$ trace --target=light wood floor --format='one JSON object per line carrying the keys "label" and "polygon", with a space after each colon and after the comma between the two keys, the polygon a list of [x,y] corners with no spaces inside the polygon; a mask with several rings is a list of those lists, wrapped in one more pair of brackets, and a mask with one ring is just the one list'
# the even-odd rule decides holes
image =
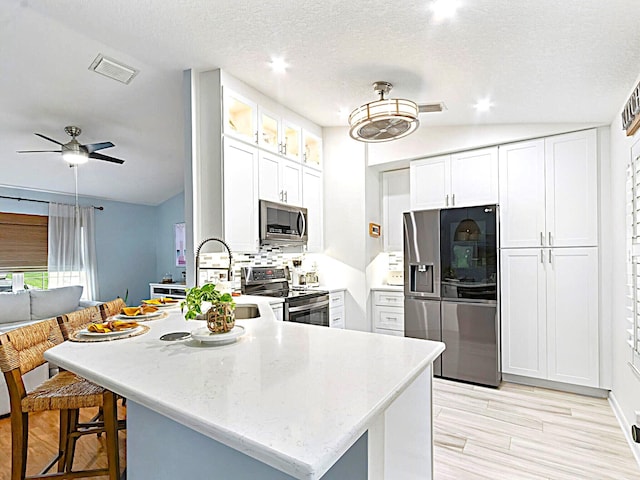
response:
{"label": "light wood floor", "polygon": [[[39,473],[57,453],[58,441],[59,417],[58,412],[40,412],[29,415],[29,442],[27,475],[34,475]],[[106,447],[104,434],[99,438],[95,435],[86,435],[78,440],[74,460],[74,470],[106,467]],[[11,442],[11,433],[10,418],[7,416],[0,418],[0,480],[10,480]],[[122,430],[119,434],[120,448],[120,463],[121,471],[125,469],[126,432]],[[89,421],[95,414],[98,409],[83,409],[80,417],[81,421]],[[120,407],[119,418],[126,418],[126,409]],[[108,480],[108,476],[93,477],[97,480]]]}
{"label": "light wood floor", "polygon": [[[436,379],[434,383],[434,432],[435,480],[525,480],[529,479],[570,480],[640,480],[640,469],[636,463],[610,407],[606,400],[543,389],[504,383],[499,390]],[[58,416],[55,412],[31,414],[30,425],[29,475],[37,473],[53,455],[57,447]],[[86,468],[106,465],[104,437],[87,436],[79,440],[74,468]],[[0,421],[0,480],[8,480],[10,465],[10,420],[3,417]],[[125,466],[126,435],[123,431],[120,435],[121,467]]]}
{"label": "light wood floor", "polygon": [[434,456],[435,480],[525,480],[529,479],[570,480],[640,480],[640,471],[607,400],[538,388],[505,383],[499,390],[436,379],[434,383]]}

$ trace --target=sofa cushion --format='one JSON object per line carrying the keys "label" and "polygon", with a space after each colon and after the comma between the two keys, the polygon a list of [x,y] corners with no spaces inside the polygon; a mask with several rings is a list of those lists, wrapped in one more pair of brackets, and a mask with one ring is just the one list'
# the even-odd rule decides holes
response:
{"label": "sofa cushion", "polygon": [[67,286],[45,290],[30,290],[31,318],[32,320],[49,318],[74,311],[78,308],[81,295],[83,291],[83,286]]}
{"label": "sofa cushion", "polygon": [[0,293],[0,323],[12,323],[16,322],[27,321],[31,319],[30,312],[30,296],[28,291],[24,290],[23,291],[13,292],[4,292]]}

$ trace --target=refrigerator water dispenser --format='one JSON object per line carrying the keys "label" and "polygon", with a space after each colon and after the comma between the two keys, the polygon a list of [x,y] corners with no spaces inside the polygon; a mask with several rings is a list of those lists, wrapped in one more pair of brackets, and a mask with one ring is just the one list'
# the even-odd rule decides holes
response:
{"label": "refrigerator water dispenser", "polygon": [[422,293],[434,293],[434,265],[422,264],[412,264],[410,267],[410,288],[411,292]]}

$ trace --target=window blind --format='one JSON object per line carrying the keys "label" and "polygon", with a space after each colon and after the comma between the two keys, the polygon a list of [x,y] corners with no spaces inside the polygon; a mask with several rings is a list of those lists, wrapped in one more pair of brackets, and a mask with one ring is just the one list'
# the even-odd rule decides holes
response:
{"label": "window blind", "polygon": [[11,271],[15,272],[28,271],[42,271],[47,269],[48,247],[48,216],[6,213],[0,212],[0,271]]}

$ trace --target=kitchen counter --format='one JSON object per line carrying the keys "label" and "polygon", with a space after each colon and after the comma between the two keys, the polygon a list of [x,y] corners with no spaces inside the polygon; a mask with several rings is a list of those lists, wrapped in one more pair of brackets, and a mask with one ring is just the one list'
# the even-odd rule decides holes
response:
{"label": "kitchen counter", "polygon": [[[256,303],[262,317],[236,322],[247,330],[236,343],[222,346],[203,345],[193,340],[166,342],[158,340],[164,332],[189,331],[205,325],[198,321],[186,322],[177,308],[167,318],[144,323],[152,330],[137,337],[98,343],[65,342],[45,352],[46,360],[78,374],[127,398],[127,471],[131,479],[203,478],[213,469],[227,471],[216,478],[307,479],[368,478],[385,478],[384,470],[397,466],[396,474],[386,478],[431,478],[431,364],[445,348],[441,343],[276,321],[265,297],[237,296],[236,303]],[[351,462],[361,474],[353,476],[340,467]],[[398,470],[413,470],[412,474],[403,477]]]}

